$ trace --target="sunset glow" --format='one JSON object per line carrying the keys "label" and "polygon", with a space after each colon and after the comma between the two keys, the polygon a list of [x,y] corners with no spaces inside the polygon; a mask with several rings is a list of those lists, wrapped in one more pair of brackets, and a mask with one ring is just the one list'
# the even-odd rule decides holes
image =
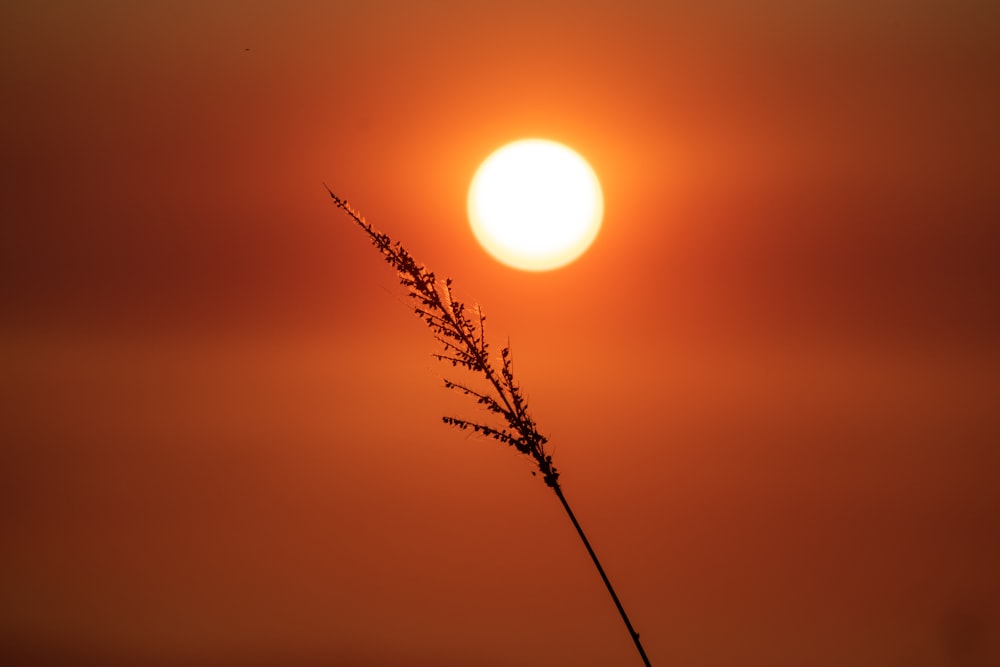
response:
{"label": "sunset glow", "polygon": [[[0,667],[172,667],[643,667],[637,635],[653,667],[1000,667],[1000,1],[615,0],[235,2],[0,1],[3,193],[0,215]],[[629,632],[578,533],[585,532],[636,632]],[[549,454],[579,532],[550,483]]]}

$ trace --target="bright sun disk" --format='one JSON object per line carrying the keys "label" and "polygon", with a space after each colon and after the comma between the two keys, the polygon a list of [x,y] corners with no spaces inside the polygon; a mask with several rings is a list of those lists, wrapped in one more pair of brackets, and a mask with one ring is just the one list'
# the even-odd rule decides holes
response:
{"label": "bright sun disk", "polygon": [[558,268],[575,260],[590,246],[599,231],[603,214],[603,196],[597,176],[588,163],[576,152],[561,144],[544,139],[526,139],[507,144],[490,155],[478,169],[471,183],[468,198],[468,212],[473,231],[480,244],[500,262],[521,270],[540,271]]}

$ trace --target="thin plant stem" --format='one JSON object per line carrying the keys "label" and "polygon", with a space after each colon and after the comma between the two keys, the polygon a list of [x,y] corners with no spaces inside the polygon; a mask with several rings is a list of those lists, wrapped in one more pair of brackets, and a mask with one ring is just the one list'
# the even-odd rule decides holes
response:
{"label": "thin plant stem", "polygon": [[635,631],[625,610],[617,595],[596,554],[558,484],[553,489],[578,533],[605,585],[631,637],[646,667],[651,667],[649,660],[640,641],[639,633]]}
{"label": "thin plant stem", "polygon": [[565,498],[558,480],[559,475],[546,448],[547,438],[540,434],[528,411],[528,405],[521,389],[514,379],[513,358],[509,344],[500,349],[499,367],[495,364],[485,337],[485,316],[477,305],[471,310],[453,297],[450,278],[441,281],[424,266],[418,263],[400,243],[394,242],[385,234],[377,231],[344,199],[326,188],[336,205],[364,230],[383,257],[396,271],[400,281],[415,304],[414,312],[432,331],[443,350],[433,356],[457,368],[462,368],[485,380],[486,389],[477,389],[466,383],[445,379],[445,386],[468,396],[506,423],[497,426],[449,416],[442,417],[444,422],[462,430],[471,430],[510,446],[532,459],[545,484],[552,488],[577,531],[601,577],[646,667],[651,667],[640,641],[613,587],[584,532]]}

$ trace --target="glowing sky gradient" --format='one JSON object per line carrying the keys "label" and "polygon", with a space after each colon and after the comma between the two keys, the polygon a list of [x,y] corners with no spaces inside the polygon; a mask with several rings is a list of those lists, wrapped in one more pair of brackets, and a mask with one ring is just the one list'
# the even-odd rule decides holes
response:
{"label": "glowing sky gradient", "polygon": [[[717,667],[831,665],[940,667],[1000,664],[1000,352],[1000,186],[1000,4],[974,1],[442,2],[11,2],[0,5],[0,165],[0,663],[24,665],[471,667],[639,664],[630,641],[557,500],[512,451],[442,426],[441,414],[478,414],[442,388],[432,339],[407,309],[391,271],[329,200],[323,181],[486,310],[495,346],[509,339],[535,418],[552,443],[563,487],[610,574],[655,666]],[[585,256],[559,271],[525,274],[490,260],[469,231],[465,210],[468,183],[484,155],[521,137],[547,137],[580,151],[601,177],[606,212],[601,233]]]}

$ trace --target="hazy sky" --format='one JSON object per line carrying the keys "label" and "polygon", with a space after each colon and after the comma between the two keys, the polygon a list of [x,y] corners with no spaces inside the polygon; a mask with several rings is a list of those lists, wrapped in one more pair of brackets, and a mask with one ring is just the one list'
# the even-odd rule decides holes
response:
{"label": "hazy sky", "polygon": [[[509,339],[536,419],[553,444],[564,490],[606,566],[655,666],[964,666],[1000,663],[1000,268],[1000,9],[988,1],[417,2],[11,2],[0,7],[0,537],[0,663],[23,665],[470,667],[641,664],[616,611],[555,497],[512,450],[444,427],[441,414],[478,417],[475,407],[445,391],[432,337],[410,313],[392,272],[325,194],[324,181],[487,313],[495,347]],[[476,244],[465,217],[465,194],[476,167],[494,148],[524,136],[559,140],[586,156],[604,184],[606,224],[587,255],[555,273],[523,273],[496,263]]]}

